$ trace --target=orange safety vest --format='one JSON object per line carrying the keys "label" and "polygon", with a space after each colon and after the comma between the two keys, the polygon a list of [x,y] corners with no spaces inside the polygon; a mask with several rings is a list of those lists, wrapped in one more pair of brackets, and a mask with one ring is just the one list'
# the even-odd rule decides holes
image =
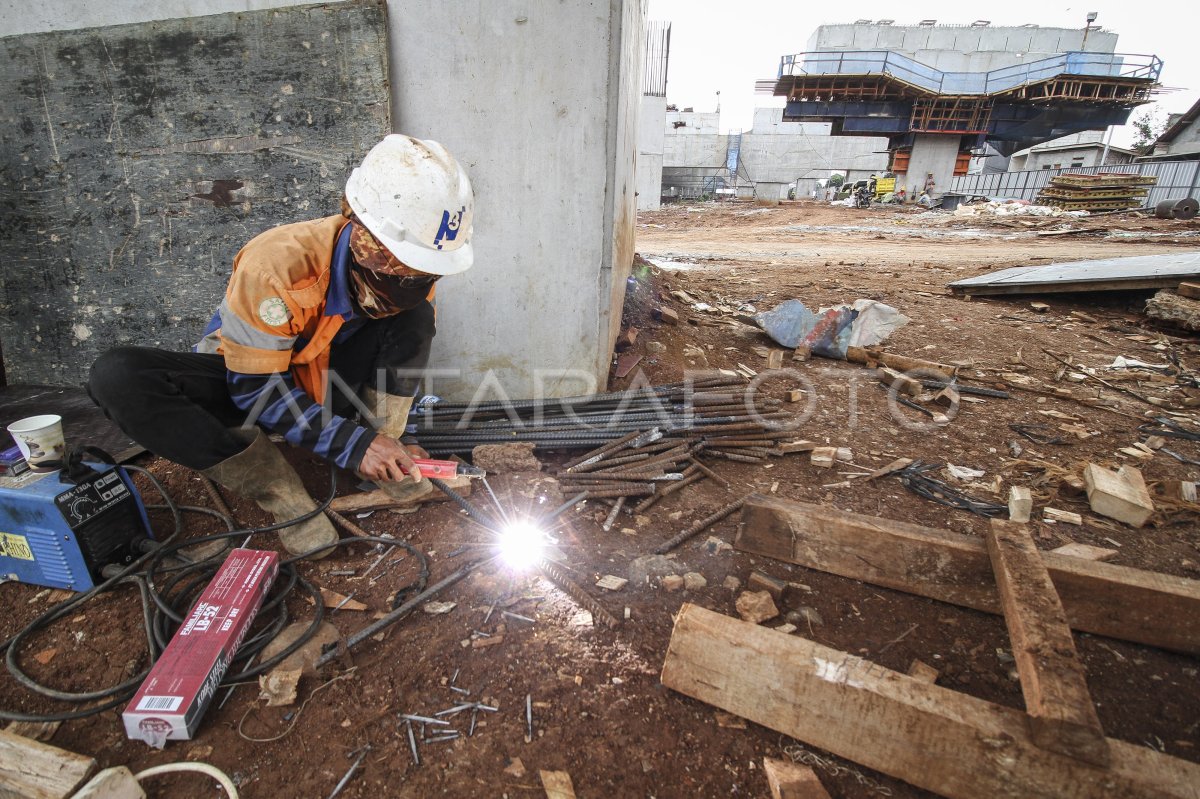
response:
{"label": "orange safety vest", "polygon": [[[324,402],[328,381],[327,376],[333,339],[346,321],[341,314],[326,315],[325,309],[335,245],[348,220],[341,214],[320,219],[275,227],[253,238],[234,256],[232,273],[220,311],[221,325],[197,345],[197,351],[223,354],[228,370],[245,374],[270,374],[290,370],[298,386],[318,402]],[[435,291],[432,287],[427,299],[433,301]]]}

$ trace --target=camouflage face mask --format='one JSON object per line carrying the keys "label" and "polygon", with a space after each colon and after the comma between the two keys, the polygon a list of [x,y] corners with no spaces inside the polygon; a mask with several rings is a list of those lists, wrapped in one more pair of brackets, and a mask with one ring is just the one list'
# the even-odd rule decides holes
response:
{"label": "camouflage face mask", "polygon": [[382,274],[401,276],[424,277],[428,274],[410,268],[388,251],[361,222],[356,215],[351,215],[352,228],[349,241],[350,250],[357,264],[366,269]]}
{"label": "camouflage face mask", "polygon": [[361,313],[371,319],[377,319],[397,314],[415,307],[425,300],[438,276],[425,274],[418,276],[399,276],[380,273],[355,265],[348,271],[355,304]]}
{"label": "camouflage face mask", "polygon": [[425,299],[434,283],[440,276],[422,272],[409,268],[382,246],[356,216],[350,215],[352,225],[349,244],[354,263],[350,271],[350,281],[356,306],[363,315],[373,319],[394,315],[413,308]]}

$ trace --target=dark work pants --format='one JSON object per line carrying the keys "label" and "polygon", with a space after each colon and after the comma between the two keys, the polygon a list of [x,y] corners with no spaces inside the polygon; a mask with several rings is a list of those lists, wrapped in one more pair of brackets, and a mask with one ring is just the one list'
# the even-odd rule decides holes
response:
{"label": "dark work pants", "polygon": [[[94,362],[86,388],[93,401],[134,441],[159,456],[197,470],[206,469],[244,450],[248,443],[232,430],[242,425],[247,415],[231,401],[223,355],[173,352],[146,347],[128,346],[111,349]],[[426,366],[435,329],[433,307],[427,302],[409,311],[379,320],[369,320],[352,335],[332,346],[330,368],[353,393],[365,387],[379,388],[379,369],[386,375],[382,385],[388,393],[413,396],[420,381],[398,375],[395,370],[420,370]],[[335,414],[352,418],[355,412],[351,397],[331,386],[326,400]]]}

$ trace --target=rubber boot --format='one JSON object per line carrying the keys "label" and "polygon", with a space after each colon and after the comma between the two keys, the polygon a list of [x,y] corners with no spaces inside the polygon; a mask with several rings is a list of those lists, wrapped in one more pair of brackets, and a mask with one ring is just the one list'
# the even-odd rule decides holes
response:
{"label": "rubber boot", "polygon": [[[245,450],[203,471],[206,476],[228,489],[250,500],[272,515],[276,522],[288,521],[313,511],[318,505],[307,492],[298,475],[264,431],[256,428],[251,443]],[[300,555],[336,543],[338,535],[329,519],[322,513],[302,523],[279,529],[280,541],[291,555]],[[332,547],[309,555],[309,560],[322,558],[334,552]]]}
{"label": "rubber boot", "polygon": [[[371,388],[364,388],[363,399],[373,416],[381,420],[376,432],[400,440],[405,433],[408,419],[414,399],[410,397],[379,393]],[[429,480],[423,476],[418,482],[407,478],[402,481],[378,481],[377,486],[397,502],[413,502],[432,492],[433,487]]]}

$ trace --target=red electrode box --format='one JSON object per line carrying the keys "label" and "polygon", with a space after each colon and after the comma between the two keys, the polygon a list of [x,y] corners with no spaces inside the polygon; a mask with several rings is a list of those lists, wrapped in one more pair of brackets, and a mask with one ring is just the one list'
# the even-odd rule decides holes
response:
{"label": "red electrode box", "polygon": [[230,553],[148,674],[122,715],[128,738],[162,748],[167,740],[189,740],[261,606],[278,572],[280,556],[275,552],[238,548]]}

